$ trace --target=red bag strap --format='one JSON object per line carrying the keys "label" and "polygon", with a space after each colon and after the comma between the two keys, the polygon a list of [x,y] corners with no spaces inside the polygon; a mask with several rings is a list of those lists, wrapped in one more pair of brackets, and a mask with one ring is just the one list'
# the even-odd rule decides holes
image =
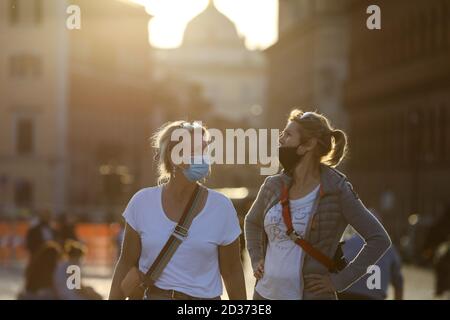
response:
{"label": "red bag strap", "polygon": [[[284,222],[287,228],[286,235],[298,245],[309,255],[323,265],[330,271],[335,269],[335,265],[334,261],[317,249],[312,246],[309,242],[298,235],[295,231],[293,227],[290,209],[289,202],[289,190],[284,184],[283,187],[280,201],[282,206],[282,214]],[[322,189],[321,194],[322,196]]]}

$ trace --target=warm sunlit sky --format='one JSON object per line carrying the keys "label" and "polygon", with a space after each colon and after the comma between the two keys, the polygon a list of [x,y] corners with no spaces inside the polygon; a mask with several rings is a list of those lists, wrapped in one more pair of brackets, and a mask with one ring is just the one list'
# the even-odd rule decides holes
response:
{"label": "warm sunlit sky", "polygon": [[[278,0],[215,0],[214,2],[218,10],[227,16],[236,24],[238,32],[246,38],[246,46],[250,49],[263,49],[271,45],[277,40],[278,28]],[[181,44],[184,31],[187,24],[194,17],[204,10],[208,4],[208,0],[129,0],[144,5],[145,5],[147,12],[154,17],[149,24],[149,30],[150,42],[153,46],[161,48],[174,48]]]}

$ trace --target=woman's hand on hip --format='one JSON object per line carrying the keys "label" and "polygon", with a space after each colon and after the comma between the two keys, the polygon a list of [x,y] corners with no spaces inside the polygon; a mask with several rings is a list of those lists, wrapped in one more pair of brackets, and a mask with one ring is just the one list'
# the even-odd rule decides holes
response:
{"label": "woman's hand on hip", "polygon": [[258,280],[259,280],[263,277],[264,273],[264,260],[260,260],[260,261],[257,266],[256,270],[254,272],[254,277]]}

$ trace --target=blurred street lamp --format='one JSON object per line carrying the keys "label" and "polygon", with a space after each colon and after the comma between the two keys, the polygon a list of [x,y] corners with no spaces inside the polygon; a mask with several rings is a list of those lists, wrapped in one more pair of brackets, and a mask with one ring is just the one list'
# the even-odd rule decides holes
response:
{"label": "blurred street lamp", "polygon": [[259,105],[255,104],[257,105],[252,105],[250,108],[250,112],[252,116],[260,116],[263,112],[263,108]]}
{"label": "blurred street lamp", "polygon": [[413,214],[408,217],[408,222],[411,226],[415,226],[418,222],[419,220],[419,216],[417,214]]}
{"label": "blurred street lamp", "polygon": [[240,200],[244,199],[249,195],[249,191],[248,188],[242,187],[240,188],[224,188],[214,189],[218,192],[223,194],[232,200]]}
{"label": "blurred street lamp", "polygon": [[128,174],[128,168],[126,166],[120,165],[116,167],[115,168],[115,173],[119,175],[123,176],[127,174]]}
{"label": "blurred street lamp", "polygon": [[132,184],[134,180],[132,176],[129,174],[124,174],[126,175],[122,175],[120,179],[121,183],[125,185],[130,185]]}
{"label": "blurred street lamp", "polygon": [[112,171],[112,166],[108,165],[101,165],[99,169],[100,174],[103,175],[109,175]]}

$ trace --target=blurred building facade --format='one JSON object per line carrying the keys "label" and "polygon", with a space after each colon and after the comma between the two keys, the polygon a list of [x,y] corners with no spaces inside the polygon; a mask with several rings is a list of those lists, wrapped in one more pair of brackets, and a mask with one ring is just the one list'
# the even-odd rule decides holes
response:
{"label": "blurred building facade", "polygon": [[[345,105],[350,121],[351,157],[349,163],[351,176],[361,195],[372,206],[379,208],[394,240],[399,241],[400,235],[407,233],[409,215],[417,214],[424,219],[438,213],[450,199],[447,185],[450,178],[450,2],[435,0],[427,1],[378,1],[382,15],[382,29],[372,31],[363,27],[367,18],[366,8],[373,3],[367,0],[352,1],[350,13],[351,38],[349,78],[346,86]],[[416,219],[409,219],[414,225]]]}
{"label": "blurred building facade", "polygon": [[68,38],[65,29],[65,5],[62,1],[18,1],[0,1],[0,41],[1,45],[0,56],[0,132],[0,203],[5,210],[13,210],[17,207],[30,208],[38,202],[42,204],[57,203],[60,208],[64,203],[66,178],[65,173],[67,118],[68,106],[65,93],[68,79],[66,70],[68,63],[67,46]]}
{"label": "blurred building facade", "polygon": [[211,1],[206,9],[191,21],[186,28],[182,45],[175,49],[163,49],[155,50],[155,55],[159,65],[161,75],[173,74],[178,75],[188,81],[197,83],[203,91],[204,96],[211,104],[212,117],[216,116],[237,122],[245,120],[254,125],[260,124],[262,111],[265,106],[266,70],[265,58],[260,51],[250,51],[246,48],[243,40],[238,34],[234,23],[216,9]]}
{"label": "blurred building facade", "polygon": [[[108,210],[107,214],[113,214],[116,207],[122,207],[134,192],[142,186],[151,182],[153,178],[152,155],[149,140],[153,128],[151,121],[151,112],[155,105],[153,94],[151,55],[147,29],[149,17],[143,8],[118,1],[102,0],[98,1],[78,0],[73,2],[82,7],[82,29],[76,32],[69,32],[70,52],[68,98],[68,133],[67,140],[68,164],[67,173],[70,178],[66,200],[68,208],[81,214],[98,210]],[[99,212],[94,216],[104,218]]]}
{"label": "blurred building facade", "polygon": [[[0,2],[0,63],[0,204],[4,212],[15,212],[19,209],[33,209],[50,208],[56,211],[71,210],[79,212],[101,210],[120,202],[122,206],[131,191],[152,178],[152,171],[150,150],[147,140],[151,131],[150,112],[152,105],[150,65],[150,57],[147,32],[148,16],[142,7],[132,6],[122,1],[101,1],[18,0]],[[79,5],[81,9],[81,30],[70,30],[66,29],[67,7],[71,4]]]}
{"label": "blurred building facade", "polygon": [[348,160],[344,163],[346,171],[366,205],[379,211],[394,241],[399,244],[401,239],[418,220],[410,215],[419,215],[425,223],[430,216],[438,213],[449,200],[449,193],[446,184],[450,177],[449,153],[450,147],[450,44],[450,4],[446,1],[435,0],[429,1],[380,1],[376,3],[381,9],[381,30],[369,30],[366,26],[368,6],[375,4],[368,0],[335,1],[293,0],[280,0],[279,41],[266,51],[269,59],[269,80],[267,122],[276,127],[282,127],[288,113],[294,106],[326,113],[336,126],[346,128],[349,134],[350,152]]}
{"label": "blurred building facade", "polygon": [[336,1],[296,0],[279,0],[279,41],[265,51],[268,58],[268,108],[265,114],[267,122],[273,127],[280,128],[284,126],[290,110],[294,107],[298,107],[308,110],[317,110],[326,114],[331,118],[336,126],[343,127],[347,126],[347,118],[343,110],[343,89],[348,69],[348,47],[349,38],[347,9],[349,1],[345,0]]}

